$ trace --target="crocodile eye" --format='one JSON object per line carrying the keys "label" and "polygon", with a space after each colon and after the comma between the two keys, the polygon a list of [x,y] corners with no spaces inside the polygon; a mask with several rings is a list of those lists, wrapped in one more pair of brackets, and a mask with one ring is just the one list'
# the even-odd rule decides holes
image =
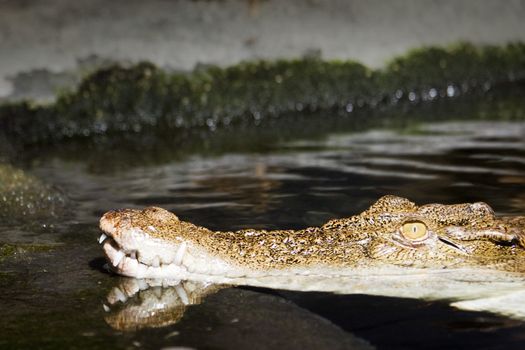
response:
{"label": "crocodile eye", "polygon": [[406,222],[401,228],[401,232],[403,236],[407,239],[412,240],[420,240],[426,238],[427,234],[427,229],[426,225],[422,222],[416,221],[412,221],[414,222]]}

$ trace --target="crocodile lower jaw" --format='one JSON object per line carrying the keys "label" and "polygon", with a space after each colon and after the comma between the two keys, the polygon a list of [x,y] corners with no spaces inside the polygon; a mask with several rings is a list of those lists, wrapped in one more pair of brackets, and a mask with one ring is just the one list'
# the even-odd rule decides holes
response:
{"label": "crocodile lower jaw", "polygon": [[113,239],[109,238],[103,242],[103,249],[112,271],[121,275],[138,278],[169,278],[182,280],[187,278],[188,274],[188,271],[186,267],[182,265],[182,261],[179,261],[168,264],[164,264],[156,266],[148,265],[141,262],[137,259],[135,252],[126,254],[124,250],[119,248]]}
{"label": "crocodile lower jaw", "polygon": [[[155,243],[144,244],[140,250],[122,248],[111,236],[104,235],[98,240],[103,246],[103,250],[108,261],[110,270],[120,275],[142,279],[194,280],[221,283],[228,282],[232,283],[236,279],[249,276],[254,277],[261,275],[261,271],[235,266],[217,257],[212,256],[203,250],[186,242],[181,242],[170,247],[171,254],[161,252]],[[168,244],[164,243],[164,247]]]}

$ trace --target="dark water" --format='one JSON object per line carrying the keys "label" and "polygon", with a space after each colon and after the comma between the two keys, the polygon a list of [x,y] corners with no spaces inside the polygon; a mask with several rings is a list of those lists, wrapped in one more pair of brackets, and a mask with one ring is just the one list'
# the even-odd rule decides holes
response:
{"label": "dark water", "polygon": [[[171,289],[156,287],[156,299],[148,299],[147,290],[129,298],[126,303],[116,302],[108,313],[102,306],[108,303],[107,296],[122,280],[104,272],[101,249],[96,240],[98,219],[103,212],[114,208],[158,205],[175,212],[183,219],[215,229],[264,228],[297,228],[321,224],[329,219],[358,213],[384,194],[401,195],[418,203],[486,201],[500,214],[525,214],[525,134],[524,107],[517,98],[510,102],[501,98],[490,101],[477,100],[445,107],[433,106],[414,107],[407,111],[387,111],[370,123],[364,111],[359,120],[295,120],[297,132],[291,137],[275,128],[269,133],[238,130],[225,131],[197,147],[178,142],[149,146],[141,146],[131,153],[123,147],[67,146],[39,154],[21,162],[31,173],[65,191],[70,199],[69,211],[59,221],[47,224],[45,228],[20,224],[1,229],[2,242],[41,242],[54,244],[52,250],[17,256],[0,264],[0,348],[166,348],[179,346],[202,349],[252,348],[327,349],[485,348],[496,349],[522,349],[525,339],[525,323],[486,312],[468,312],[451,308],[447,303],[360,295],[340,295],[243,288],[222,289],[203,297],[200,304],[186,307],[176,306],[164,327],[153,323],[127,330],[108,321],[108,316],[127,306],[149,302],[158,306]],[[189,142],[204,142],[202,137]],[[223,141],[242,139],[239,143]]]}

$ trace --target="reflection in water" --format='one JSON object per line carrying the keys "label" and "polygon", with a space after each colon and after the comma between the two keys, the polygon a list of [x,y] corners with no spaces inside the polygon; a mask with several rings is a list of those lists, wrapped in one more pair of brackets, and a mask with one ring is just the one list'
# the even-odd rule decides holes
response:
{"label": "reflection in water", "polygon": [[255,214],[260,214],[266,212],[275,204],[275,200],[271,195],[272,192],[278,192],[281,184],[280,180],[267,175],[268,170],[265,162],[254,162],[252,169],[246,169],[246,173],[239,176],[234,173],[229,173],[222,177],[216,178],[206,176],[208,172],[204,172],[205,177],[195,179],[193,185],[203,190],[207,196],[216,197],[227,195],[236,199],[236,205],[243,206],[249,206],[251,211]]}
{"label": "reflection in water", "polygon": [[199,304],[203,298],[225,287],[198,282],[143,280],[127,278],[120,278],[118,285],[111,289],[106,299],[109,306],[104,303],[104,310],[109,313],[104,317],[106,322],[114,329],[126,331],[144,328],[163,327],[176,323],[182,318],[187,307],[191,305]]}
{"label": "reflection in water", "polygon": [[[165,327],[165,339],[172,340],[174,336],[178,344],[195,343],[203,348],[234,349],[252,348],[257,349],[296,349],[300,350],[339,349],[369,350],[374,349],[368,342],[358,338],[325,319],[278,296],[256,291],[190,282],[139,280],[120,278],[117,286],[112,289],[107,296],[107,302],[110,306],[105,305],[105,321],[115,330],[132,332]],[[183,318],[185,313],[192,315],[187,320]],[[202,301],[205,307],[197,307]]]}
{"label": "reflection in water", "polygon": [[[431,300],[444,300],[453,301],[452,305],[460,309],[475,311],[488,311],[518,319],[525,320],[525,278],[519,275],[480,269],[455,269],[439,271],[412,270],[396,267],[384,267],[375,273],[371,271],[357,272],[352,276],[306,275],[261,276],[254,278],[239,278],[237,283],[281,290],[328,292],[340,294],[362,294]],[[225,287],[200,281],[145,280],[141,279],[121,278],[119,285],[111,290],[107,297],[108,306],[103,306],[107,311],[111,311],[106,320],[115,329],[138,329],[144,327],[159,327],[178,322],[188,305],[199,304],[203,298]],[[125,309],[113,308],[120,303],[125,303]]]}
{"label": "reflection in water", "polygon": [[[295,349],[372,349],[370,345],[322,318],[280,297],[259,292],[202,283],[119,278],[117,286],[113,287],[108,294],[104,306],[104,321],[115,330],[128,332],[163,327],[167,338],[174,334],[188,337],[177,340],[189,339],[202,346],[207,344],[217,346],[222,344],[229,348],[235,345],[244,348],[249,342],[258,341],[262,344],[273,344]],[[458,308],[473,311],[485,310],[524,319],[523,308],[525,291],[499,284],[499,295],[489,297],[457,302],[452,305]],[[465,317],[465,313],[455,312],[452,319],[441,311],[434,310],[432,327],[437,327],[436,322],[444,322],[446,332],[457,332],[472,326],[471,332],[481,327],[483,332],[488,333],[519,326],[518,322],[481,314]],[[359,296],[357,300],[371,299],[365,305],[344,308],[334,317],[359,318],[363,324],[378,322],[379,331],[386,325],[378,321],[367,320],[361,312],[374,313],[374,308],[370,306],[370,302],[384,304],[380,308],[386,319],[390,318],[394,325],[407,322],[411,324],[416,321],[399,316],[400,312],[415,313],[405,299],[387,299]],[[325,294],[303,294],[283,292],[300,305],[314,303],[311,308],[321,310],[334,307],[326,304],[339,300],[339,304],[344,305],[341,301],[342,295],[331,297]],[[456,281],[456,288],[472,288],[471,295],[486,289],[491,283],[484,284],[473,276],[470,283],[466,281]],[[344,286],[352,280],[333,279],[330,283],[338,283],[341,291],[350,288]],[[419,305],[424,315],[429,303],[424,303]],[[244,332],[253,332],[254,326],[258,335],[246,336]],[[413,337],[421,342],[426,336],[422,334]],[[408,288],[405,297],[418,289]],[[185,313],[191,314],[190,319],[184,324]],[[445,285],[437,283],[432,287],[437,290]],[[320,280],[317,285],[327,284],[327,280]],[[395,284],[393,277],[385,285]],[[192,308],[201,303],[205,304],[199,309]],[[461,333],[450,336],[463,338]],[[398,308],[393,306],[396,302],[401,303]],[[270,339],[264,337],[271,333]],[[201,340],[206,334],[206,341]]]}
{"label": "reflection in water", "polygon": [[525,177],[525,122],[456,122],[451,123],[431,123],[412,126],[410,130],[395,130],[381,129],[360,133],[334,134],[323,139],[290,142],[277,145],[275,152],[260,154],[231,154],[215,157],[191,157],[186,160],[157,165],[145,165],[108,174],[91,174],[78,163],[74,165],[59,159],[44,164],[35,172],[67,189],[76,202],[80,220],[91,223],[107,210],[124,207],[140,207],[157,205],[177,213],[188,220],[215,229],[230,230],[249,226],[271,228],[294,228],[321,224],[331,218],[347,216],[365,210],[374,200],[387,193],[409,198],[420,203],[436,202],[447,203],[486,201],[500,214],[523,214],[523,206],[519,206],[519,198],[525,194],[521,182]]}

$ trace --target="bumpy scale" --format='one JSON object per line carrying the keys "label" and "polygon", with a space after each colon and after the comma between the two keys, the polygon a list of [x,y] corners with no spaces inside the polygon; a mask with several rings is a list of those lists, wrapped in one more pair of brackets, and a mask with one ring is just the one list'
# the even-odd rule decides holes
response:
{"label": "bumpy scale", "polygon": [[496,217],[490,207],[484,203],[461,204],[453,205],[431,204],[419,206],[405,198],[385,195],[363,213],[347,218],[332,220],[320,227],[311,227],[301,230],[264,230],[246,229],[234,232],[224,231],[215,231],[179,220],[175,214],[157,207],[150,207],[143,210],[128,209],[108,212],[101,219],[100,226],[104,233],[101,239],[107,257],[116,272],[127,276],[155,278],[189,278],[193,275],[258,276],[266,274],[307,274],[321,267],[325,271],[344,267],[349,274],[353,269],[388,266],[386,265],[436,269],[473,267],[521,273],[525,271],[525,217]]}

